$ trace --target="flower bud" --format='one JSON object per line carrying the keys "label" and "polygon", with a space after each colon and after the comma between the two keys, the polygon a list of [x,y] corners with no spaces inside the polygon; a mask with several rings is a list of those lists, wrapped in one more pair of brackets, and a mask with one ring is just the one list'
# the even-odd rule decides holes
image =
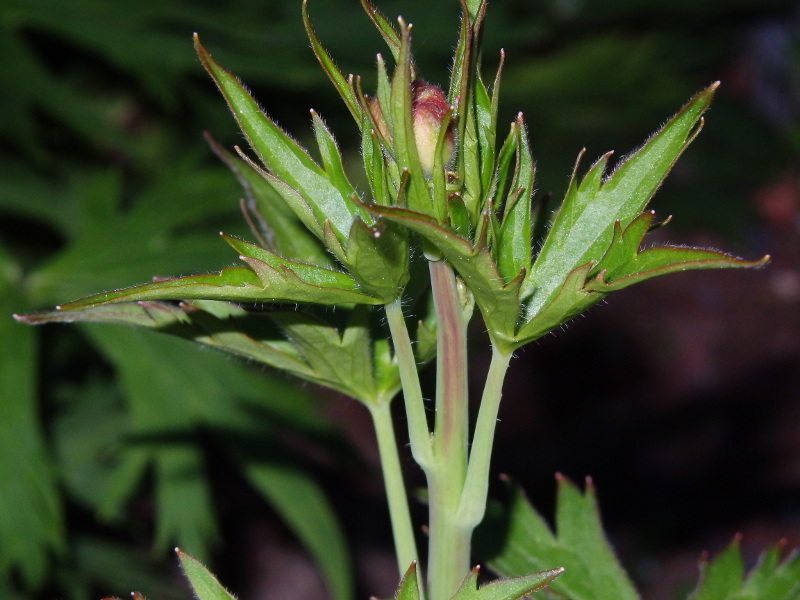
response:
{"label": "flower bud", "polygon": [[[442,124],[445,115],[450,108],[443,92],[438,86],[427,83],[421,80],[415,80],[412,84],[412,109],[414,133],[420,163],[425,174],[429,175],[433,172],[436,147]],[[446,165],[452,158],[454,151],[454,135],[452,123],[449,122],[444,143],[441,151],[442,164]]]}

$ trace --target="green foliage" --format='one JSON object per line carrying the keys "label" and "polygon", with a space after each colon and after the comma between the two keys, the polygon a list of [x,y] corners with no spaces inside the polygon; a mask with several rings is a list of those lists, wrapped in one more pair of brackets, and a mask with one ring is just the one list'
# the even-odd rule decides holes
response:
{"label": "green foliage", "polygon": [[800,555],[795,551],[781,561],[780,557],[783,544],[779,544],[764,551],[755,567],[746,576],[738,536],[726,549],[711,560],[704,558],[701,563],[701,576],[697,587],[691,595],[689,600],[791,600],[800,597]]}
{"label": "green foliage", "polygon": [[178,554],[183,570],[199,600],[235,600],[234,596],[224,589],[217,579],[210,573],[204,565],[192,557],[177,549]]}
{"label": "green foliage", "polygon": [[[219,87],[261,164],[211,145],[244,186],[250,234],[235,226],[225,239],[249,267],[224,267],[229,259],[207,242],[207,222],[218,223],[230,206],[219,200],[236,194],[224,169],[206,165],[197,153],[175,155],[187,109],[212,125],[204,93],[192,79],[196,61],[183,52],[165,2],[146,1],[129,8],[95,0],[33,3],[16,1],[2,9],[0,65],[11,93],[3,94],[0,133],[38,165],[24,165],[13,155],[4,162],[19,174],[1,187],[0,210],[59,238],[57,243],[0,246],[0,307],[19,314],[101,289],[131,285],[157,274],[157,281],[60,305],[59,310],[18,317],[28,323],[84,321],[78,342],[68,336],[61,344],[77,358],[96,353],[119,381],[116,388],[104,374],[80,383],[63,377],[73,364],[50,365],[39,356],[35,332],[10,321],[0,325],[0,395],[13,401],[0,403],[0,483],[7,492],[0,522],[0,596],[17,597],[16,576],[28,591],[49,581],[77,599],[88,596],[93,582],[123,581],[110,556],[158,590],[158,576],[130,552],[111,550],[94,537],[75,538],[65,527],[65,506],[96,514],[105,531],[125,532],[127,506],[151,472],[157,513],[154,536],[160,549],[177,542],[205,560],[218,539],[214,502],[197,436],[209,431],[231,463],[291,527],[318,563],[336,600],[350,598],[352,586],[346,543],[322,491],[297,462],[286,461],[279,429],[296,429],[330,453],[330,428],[313,416],[309,396],[177,340],[94,325],[114,322],[163,332],[267,365],[356,398],[373,408],[388,403],[401,387],[398,359],[371,307],[412,297],[416,369],[434,358],[438,328],[427,290],[412,280],[422,259],[446,259],[459,274],[460,312],[468,318],[477,303],[493,343],[504,355],[559,326],[610,292],[657,275],[688,269],[759,266],[713,251],[668,247],[640,249],[654,216],[643,208],[695,133],[715,87],[704,90],[640,149],[605,177],[607,154],[578,182],[577,164],[563,203],[551,224],[533,201],[534,161],[521,114],[498,149],[496,139],[502,62],[490,87],[478,70],[485,2],[465,0],[448,95],[454,107],[444,116],[431,174],[423,169],[415,139],[411,84],[424,69],[412,56],[410,26],[400,19],[396,27],[365,0],[361,3],[397,63],[391,77],[379,55],[376,97],[383,121],[376,116],[357,79],[345,77],[321,45],[303,3],[303,20],[313,50],[357,123],[370,198],[350,182],[337,141],[316,111],[311,116],[318,160],[274,123],[239,82],[196,41],[199,57]],[[457,597],[516,598],[554,579],[559,563],[568,569],[551,587],[572,598],[637,597],[604,539],[591,489],[584,494],[562,481],[555,533],[529,508],[511,512],[538,547],[502,554],[523,577],[476,588],[475,572],[467,577]],[[295,88],[309,86],[307,63],[296,58],[307,42],[282,35],[284,3],[273,4],[266,23],[250,4],[233,2],[226,9],[236,35],[221,44],[236,51],[228,57],[248,79],[259,72]],[[777,551],[770,551],[744,583],[738,550],[729,550],[708,566],[695,598],[795,598],[796,558],[777,564]],[[93,62],[124,75],[125,85],[99,94],[84,73],[64,77],[41,60],[29,45],[30,32],[73,44]],[[600,36],[575,53],[555,53],[554,73],[590,70],[620,47],[629,56],[639,55]],[[181,562],[200,600],[231,598],[200,562],[181,553]],[[203,32],[221,30],[217,13],[208,7],[177,0],[172,8]],[[48,449],[38,417],[48,392],[61,400],[49,424],[55,443]],[[150,103],[163,110],[138,138],[130,135],[131,116]],[[95,153],[121,154],[121,166],[99,172],[80,163]],[[452,165],[441,164],[449,125],[457,126],[460,146]],[[397,591],[401,600],[421,597],[413,566]],[[264,26],[280,48],[281,60],[262,61]],[[209,271],[220,273],[162,279],[165,273]],[[47,384],[54,375],[65,379],[60,390]],[[639,66],[653,80],[652,59]],[[557,76],[541,89],[560,89]],[[37,391],[34,377],[39,368],[45,373]],[[62,162],[43,178],[40,165],[51,166]],[[534,79],[548,82],[546,67]],[[518,66],[512,80],[528,73]]]}
{"label": "green foliage", "polygon": [[[561,564],[565,571],[548,585],[554,595],[574,600],[623,599],[635,600],[640,597],[615,555],[603,531],[592,481],[588,480],[583,493],[573,484],[559,475],[554,529],[550,528],[545,519],[534,509],[518,486],[510,483],[508,503],[503,507],[495,505],[478,533],[476,550],[495,572],[505,577],[512,577],[541,568],[543,564]],[[756,566],[746,575],[738,536],[726,549],[711,560],[704,556],[700,564],[700,580],[688,600],[788,600],[797,598],[800,593],[800,555],[795,551],[781,560],[782,543],[767,549],[761,556]]]}
{"label": "green foliage", "polygon": [[547,522],[531,505],[518,487],[510,484],[508,508],[495,512],[483,525],[478,537],[477,551],[494,571],[505,577],[515,577],[557,564],[564,568],[564,573],[549,585],[553,591],[573,600],[596,600],[611,599],[636,600],[639,596],[613,552],[604,534],[591,481],[587,481],[586,491],[582,493],[574,484],[559,475],[555,527],[552,531]]}
{"label": "green foliage", "polygon": [[511,579],[504,579],[496,580],[482,586],[478,587],[478,568],[474,568],[468,575],[458,592],[453,596],[453,600],[516,600],[533,592],[551,583],[564,571],[560,568]]}

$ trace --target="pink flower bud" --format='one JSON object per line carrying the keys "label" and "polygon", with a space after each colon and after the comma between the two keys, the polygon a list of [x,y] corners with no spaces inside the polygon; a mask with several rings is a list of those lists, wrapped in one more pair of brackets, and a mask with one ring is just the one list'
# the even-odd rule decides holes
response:
{"label": "pink flower bud", "polygon": [[[433,170],[437,142],[445,114],[450,108],[443,92],[438,86],[427,83],[421,80],[415,80],[412,84],[412,110],[415,140],[421,166],[426,175],[430,175]],[[446,165],[452,158],[454,151],[454,136],[452,123],[449,123],[442,151],[442,164]]]}

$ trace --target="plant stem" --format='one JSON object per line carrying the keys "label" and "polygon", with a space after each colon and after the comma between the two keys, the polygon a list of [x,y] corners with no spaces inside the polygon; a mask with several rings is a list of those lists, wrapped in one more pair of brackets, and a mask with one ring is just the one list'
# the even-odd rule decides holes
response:
{"label": "plant stem", "polygon": [[385,306],[386,313],[398,366],[402,386],[409,432],[409,441],[413,458],[424,470],[428,469],[432,461],[432,454],[431,437],[428,425],[415,357],[401,307],[401,302],[399,298]]}
{"label": "plant stem", "polygon": [[408,502],[391,414],[389,400],[368,405],[375,429],[389,510],[399,574],[403,575],[413,561],[418,561],[418,554]]}
{"label": "plant stem", "polygon": [[492,357],[480,405],[471,447],[466,479],[458,510],[458,520],[473,529],[482,521],[485,514],[488,493],[490,465],[498,412],[502,394],[502,387],[512,353],[504,354],[493,345]]}
{"label": "plant stem", "polygon": [[444,261],[433,261],[429,263],[434,302],[437,318],[437,379],[436,412],[434,435],[434,464],[427,472],[429,495],[429,531],[428,596],[430,600],[449,600],[469,571],[471,530],[465,529],[457,519],[457,512],[463,489],[467,464],[468,410],[466,325],[452,267]]}

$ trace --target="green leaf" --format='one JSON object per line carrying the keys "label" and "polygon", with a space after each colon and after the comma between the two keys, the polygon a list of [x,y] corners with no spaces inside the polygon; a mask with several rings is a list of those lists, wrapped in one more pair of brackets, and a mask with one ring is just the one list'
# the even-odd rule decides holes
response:
{"label": "green leaf", "polygon": [[330,181],[336,188],[343,197],[349,197],[355,194],[355,189],[349,181],[345,172],[340,151],[333,135],[327,127],[322,119],[316,111],[312,110],[311,112],[314,131],[325,171]]}
{"label": "green leaf", "polygon": [[291,343],[276,331],[271,331],[266,317],[249,313],[239,306],[212,301],[184,303],[180,306],[154,302],[122,303],[66,312],[54,311],[34,313],[15,317],[20,321],[31,324],[81,322],[123,324],[153,329],[183,338],[249,359],[290,373],[301,378],[314,380],[314,372]]}
{"label": "green leaf", "polygon": [[315,163],[305,151],[262,112],[255,101],[235,77],[215,62],[199,41],[195,34],[195,45],[201,61],[220,89],[245,136],[253,149],[270,172],[298,192],[314,211],[319,222],[328,219],[339,236],[344,236],[349,230],[354,214],[359,213],[357,208],[349,199],[347,194],[343,195],[321,167]]}
{"label": "green leaf", "polygon": [[499,271],[507,281],[517,277],[520,273],[529,271],[531,266],[532,245],[531,232],[531,202],[533,191],[535,170],[527,138],[527,131],[520,113],[512,129],[516,140],[516,170],[507,196],[503,206],[503,214],[500,237],[498,241],[497,260]]}
{"label": "green leaf", "polygon": [[744,565],[739,546],[739,540],[735,538],[732,543],[710,563],[706,562],[701,564],[701,579],[696,590],[691,595],[691,600],[724,600],[731,597],[741,590],[744,574]]}
{"label": "green leaf", "polygon": [[723,253],[702,249],[678,247],[655,247],[639,252],[644,235],[650,229],[654,214],[652,211],[644,213],[638,217],[622,232],[619,222],[615,224],[614,238],[608,252],[592,271],[598,273],[598,277],[587,285],[587,289],[604,292],[617,290],[650,278],[669,273],[690,270],[718,268],[747,268],[763,266],[769,259],[769,255],[757,261],[745,261]]}
{"label": "green leaf", "polygon": [[284,331],[314,371],[313,381],[344,393],[365,403],[372,403],[379,400],[373,369],[368,318],[368,313],[360,307],[356,307],[352,312],[346,325],[342,331],[314,317],[298,312],[274,312],[270,316]]}
{"label": "green leaf", "polygon": [[37,332],[12,321],[8,316],[15,309],[20,309],[25,300],[16,290],[18,270],[0,247],[0,353],[0,487],[3,499],[0,515],[0,572],[20,578],[25,587],[30,589],[40,586],[46,578],[52,557],[67,550],[64,521],[55,466],[49,453],[40,421],[40,410],[37,387]]}
{"label": "green leaf", "polygon": [[401,52],[401,46],[402,44],[400,36],[385,16],[380,13],[368,0],[360,0],[363,8],[376,27],[391,51],[396,61],[400,62],[399,56]]}
{"label": "green leaf", "polygon": [[[154,472],[157,512],[155,546],[163,550],[177,542],[201,556],[208,556],[210,547],[218,538],[211,492],[200,447],[192,442],[192,433],[201,415],[215,412],[215,404],[231,396],[226,384],[242,366],[218,364],[217,357],[200,352],[183,342],[128,328],[92,327],[84,331],[114,367],[116,377],[124,391],[130,417],[127,433],[131,449],[142,452]],[[173,359],[177,356],[184,358],[179,363]]]}
{"label": "green leaf", "polygon": [[764,552],[759,563],[749,574],[744,589],[744,594],[754,599],[761,600],[796,600],[800,595],[800,552],[796,548],[779,564],[779,554],[785,544],[779,544]]}
{"label": "green leaf", "polygon": [[195,594],[196,594],[199,600],[236,600],[236,598],[226,590],[208,569],[199,561],[176,548],[180,563],[185,575],[189,581]]}
{"label": "green leaf", "polygon": [[556,294],[569,273],[577,267],[590,261],[599,261],[606,252],[613,239],[615,223],[619,221],[623,229],[640,214],[679,156],[697,134],[702,114],[709,104],[718,84],[714,84],[698,94],[674,117],[639,149],[624,161],[610,176],[602,178],[609,153],[594,164],[578,186],[576,182],[577,164],[567,194],[552,224],[541,251],[523,285],[522,296],[527,301],[526,312],[528,319],[536,315]]}
{"label": "green leaf", "polygon": [[58,306],[58,310],[69,311],[93,307],[111,303],[159,300],[185,300],[200,299],[250,303],[272,302],[306,302],[320,304],[337,304],[356,303],[381,304],[380,300],[356,291],[354,282],[345,274],[312,265],[306,265],[283,259],[262,249],[259,253],[255,246],[227,237],[226,241],[238,249],[258,256],[245,256],[241,258],[253,268],[235,267],[224,269],[218,274],[189,276],[163,280],[95,295]]}
{"label": "green leaf", "polygon": [[385,303],[389,303],[399,296],[409,279],[409,245],[407,231],[391,222],[380,221],[373,226],[369,226],[359,219],[355,219],[348,238],[345,263],[353,277],[358,280],[361,288],[370,295],[380,299]]}
{"label": "green leaf", "polygon": [[345,542],[345,538],[332,507],[319,486],[306,474],[290,464],[264,461],[253,457],[242,462],[243,474],[289,526],[319,567],[334,600],[351,600],[353,596],[352,566],[349,558],[350,554]]}
{"label": "green leaf", "polygon": [[310,21],[308,13],[307,0],[303,0],[302,5],[302,15],[305,28],[308,37],[313,51],[323,69],[330,79],[360,128],[364,115],[355,93],[350,83],[336,66],[316,35]]}
{"label": "green leaf", "polygon": [[417,566],[415,561],[410,566],[402,578],[395,593],[394,600],[421,600],[421,596],[417,573]]}
{"label": "green leaf", "polygon": [[740,536],[736,536],[728,547],[711,560],[704,556],[700,565],[701,574],[699,583],[689,598],[693,600],[796,600],[800,595],[800,554],[796,550],[788,555],[783,561],[778,562],[783,543],[771,548],[762,554],[758,563],[745,578],[744,565],[740,547]]}
{"label": "green leaf", "polygon": [[589,481],[584,494],[563,477],[559,477],[556,517],[556,532],[552,531],[544,518],[536,512],[519,488],[510,486],[510,505],[499,515],[493,511],[479,529],[476,539],[476,550],[499,575],[506,577],[518,577],[530,572],[551,569],[556,565],[564,568],[563,574],[549,584],[555,593],[573,600],[638,600],[638,595],[615,556],[602,530],[593,488]]}
{"label": "green leaf", "polygon": [[234,237],[222,234],[224,240],[235,250],[240,253],[240,259],[248,263],[266,286],[273,277],[272,272],[277,271],[286,273],[290,272],[305,283],[314,286],[339,289],[345,291],[357,291],[357,283],[345,273],[306,263],[285,259],[256,245]]}
{"label": "green leaf", "polygon": [[478,588],[478,578],[479,568],[475,567],[466,578],[459,589],[453,597],[453,600],[516,600],[533,592],[547,585],[554,580],[563,572],[562,568],[555,569],[520,577],[496,580]]}
{"label": "green leaf", "polygon": [[449,231],[438,223],[430,216],[402,208],[368,205],[368,210],[383,217],[388,220],[396,222],[419,234],[436,247],[453,266],[466,283],[482,313],[493,342],[508,350],[509,344],[515,336],[519,311],[519,291],[522,277],[520,276],[505,285],[485,241],[487,215],[484,215],[484,224],[474,247],[465,239]]}
{"label": "green leaf", "polygon": [[[300,260],[329,268],[333,263],[330,256],[320,242],[298,218],[295,212],[269,182],[262,172],[249,162],[228,152],[207,135],[207,139],[213,150],[237,177],[246,194],[246,215],[251,222],[251,227],[257,235],[262,246],[286,258]],[[314,218],[313,223],[318,226]]]}
{"label": "green leaf", "polygon": [[434,209],[420,162],[415,139],[412,111],[412,65],[410,27],[401,21],[401,45],[392,81],[391,97],[392,135],[397,164],[400,170],[408,172],[408,182],[406,190],[407,206],[412,209],[430,215]]}

